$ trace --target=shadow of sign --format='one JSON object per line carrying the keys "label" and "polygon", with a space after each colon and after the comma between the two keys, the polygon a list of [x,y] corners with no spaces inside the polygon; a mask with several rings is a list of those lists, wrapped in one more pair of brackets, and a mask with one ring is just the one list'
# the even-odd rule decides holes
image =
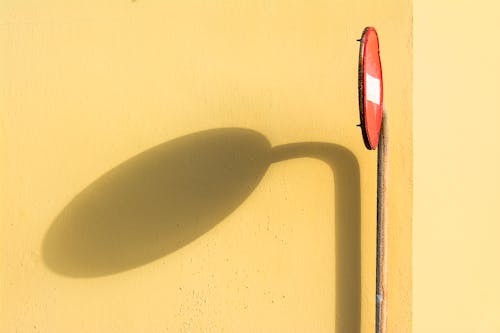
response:
{"label": "shadow of sign", "polygon": [[337,332],[359,332],[360,308],[360,200],[359,167],[355,157],[348,149],[335,144],[307,142],[272,147],[267,139],[261,134],[252,130],[237,128],[221,128],[195,133],[163,143],[129,159],[106,173],[78,194],[59,214],[45,235],[42,246],[42,253],[46,265],[56,273],[74,277],[97,277],[125,271],[154,261],[188,244],[208,231],[232,212],[249,196],[259,183],[271,163],[281,162],[293,158],[307,157],[318,158],[330,166],[334,175],[335,192],[336,272],[336,328]]}

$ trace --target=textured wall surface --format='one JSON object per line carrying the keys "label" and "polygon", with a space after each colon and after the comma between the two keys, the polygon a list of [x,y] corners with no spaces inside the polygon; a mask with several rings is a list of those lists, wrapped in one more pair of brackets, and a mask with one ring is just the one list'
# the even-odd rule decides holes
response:
{"label": "textured wall surface", "polygon": [[357,88],[358,39],[365,25],[377,26],[381,39],[387,109],[391,115],[391,162],[390,311],[392,332],[407,332],[411,326],[412,88],[411,1],[156,1],[5,1],[0,6],[0,332],[372,332],[374,327],[376,153],[365,150],[358,127]]}
{"label": "textured wall surface", "polygon": [[499,253],[500,215],[498,208],[500,200],[500,133],[498,129],[500,122],[500,105],[498,94],[500,71],[498,65],[499,47],[494,35],[500,31],[498,16],[500,5],[498,1],[481,0],[477,1],[415,1],[414,43],[414,80],[415,186],[414,260],[414,333],[455,332],[500,332],[500,287]]}

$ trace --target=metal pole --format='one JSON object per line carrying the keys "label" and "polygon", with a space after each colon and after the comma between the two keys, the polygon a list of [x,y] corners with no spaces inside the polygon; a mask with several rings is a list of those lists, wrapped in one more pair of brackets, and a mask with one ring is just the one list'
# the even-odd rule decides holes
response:
{"label": "metal pole", "polygon": [[388,218],[387,213],[388,209],[387,205],[388,201],[388,139],[387,114],[383,108],[382,126],[379,139],[377,159],[377,242],[376,265],[376,333],[387,333],[387,295],[388,287],[387,250]]}

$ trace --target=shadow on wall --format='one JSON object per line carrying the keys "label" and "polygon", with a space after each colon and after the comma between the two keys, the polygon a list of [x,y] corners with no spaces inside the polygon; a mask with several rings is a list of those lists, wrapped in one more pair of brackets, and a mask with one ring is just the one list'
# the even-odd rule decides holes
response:
{"label": "shadow on wall", "polygon": [[185,136],[156,146],[128,160],[109,171],[77,195],[60,213],[46,234],[42,247],[43,258],[48,267],[59,274],[76,277],[93,277],[113,274],[140,266],[160,258],[191,242],[206,232],[236,209],[252,192],[262,178],[270,164],[294,158],[305,157],[317,158],[327,163],[333,171],[335,188],[336,276],[337,332],[359,332],[360,310],[360,200],[359,167],[356,159],[350,151],[336,144],[322,143],[298,143],[279,146],[272,148],[268,140],[260,133],[245,129],[225,128],[205,131]]}
{"label": "shadow on wall", "polygon": [[202,132],[182,137],[156,146],[128,160],[106,173],[76,196],[61,212],[47,233],[43,246],[43,255],[48,266],[57,273],[78,277],[102,276],[128,270],[160,258],[189,243],[206,232],[237,208],[256,187],[269,164],[270,144],[262,135],[252,131],[233,129],[221,129]]}

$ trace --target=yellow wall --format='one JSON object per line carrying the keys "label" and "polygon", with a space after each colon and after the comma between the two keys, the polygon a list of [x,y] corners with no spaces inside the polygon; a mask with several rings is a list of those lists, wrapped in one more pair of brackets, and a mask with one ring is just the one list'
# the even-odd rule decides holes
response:
{"label": "yellow wall", "polygon": [[499,50],[496,35],[500,30],[499,12],[500,2],[491,0],[471,1],[429,1],[421,0],[414,3],[414,64],[415,204],[414,227],[414,313],[413,324],[415,333],[452,332],[500,332],[500,289],[498,285],[500,278],[499,252],[500,214],[498,209],[500,197],[500,133],[498,129],[500,122],[500,105],[498,94],[500,71],[498,66]]}
{"label": "yellow wall", "polygon": [[375,152],[365,150],[358,127],[357,92],[357,39],[366,25],[376,25],[381,38],[387,108],[391,116],[391,162],[390,311],[392,332],[407,332],[411,324],[411,243],[412,169],[411,1],[156,1],[28,1],[6,0],[0,6],[0,146],[1,152],[0,203],[0,332],[333,332],[373,332],[374,313],[375,227]]}

